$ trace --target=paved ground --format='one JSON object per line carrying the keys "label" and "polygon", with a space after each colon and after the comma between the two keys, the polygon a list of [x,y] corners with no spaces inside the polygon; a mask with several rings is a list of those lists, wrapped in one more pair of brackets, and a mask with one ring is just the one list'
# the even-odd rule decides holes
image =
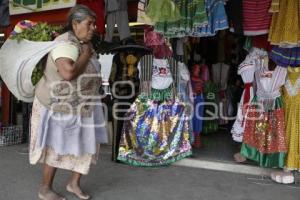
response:
{"label": "paved ground", "polygon": [[[98,165],[94,167],[89,175],[83,178],[83,187],[92,195],[94,200],[195,200],[283,200],[300,200],[300,179],[297,184],[288,186],[276,184],[266,178],[241,174],[237,174],[184,167],[173,166],[161,168],[137,168],[111,162],[110,159],[110,149],[106,148],[102,152],[100,161]],[[21,146],[5,147],[0,147],[0,200],[35,200],[41,177],[41,166],[29,166],[27,155],[18,154],[19,151],[26,146],[22,145]],[[55,182],[55,188],[69,200],[77,199],[67,193],[64,188],[68,178],[69,172],[59,170]]]}

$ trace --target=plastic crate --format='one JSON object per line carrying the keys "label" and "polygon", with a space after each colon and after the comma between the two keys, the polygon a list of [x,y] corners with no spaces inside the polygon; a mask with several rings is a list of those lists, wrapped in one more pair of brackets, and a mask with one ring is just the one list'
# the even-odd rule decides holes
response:
{"label": "plastic crate", "polygon": [[18,144],[22,143],[23,134],[23,130],[22,126],[13,125],[11,126],[7,126],[1,127],[0,138],[0,147],[2,146],[6,146]]}

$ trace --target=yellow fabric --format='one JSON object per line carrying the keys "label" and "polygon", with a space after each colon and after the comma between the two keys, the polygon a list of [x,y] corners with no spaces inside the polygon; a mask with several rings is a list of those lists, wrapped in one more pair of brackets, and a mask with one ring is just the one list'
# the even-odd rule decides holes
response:
{"label": "yellow fabric", "polygon": [[[288,148],[288,152],[286,160],[286,167],[287,169],[296,170],[300,170],[300,90],[296,96],[289,96],[286,89],[284,89],[284,94],[283,92],[284,100],[285,113],[286,127],[286,139]],[[300,72],[297,68],[297,70],[289,69],[288,72],[288,78],[293,86],[294,87],[295,87],[296,80],[300,78]]]}
{"label": "yellow fabric", "polygon": [[278,9],[279,7],[279,12],[277,12],[273,13],[272,19],[269,36],[269,41],[274,45],[295,45],[300,44],[300,21],[299,17],[300,13],[300,4],[299,0],[281,0]]}
{"label": "yellow fabric", "polygon": [[278,12],[279,12],[279,10],[280,0],[272,0],[271,6],[269,10],[269,12],[273,13]]}
{"label": "yellow fabric", "polygon": [[52,50],[51,55],[53,60],[55,61],[56,59],[64,57],[64,58],[68,58],[74,61],[74,63],[77,59],[79,55],[79,52],[77,47],[71,44],[62,44],[64,45],[59,45],[59,46]]}

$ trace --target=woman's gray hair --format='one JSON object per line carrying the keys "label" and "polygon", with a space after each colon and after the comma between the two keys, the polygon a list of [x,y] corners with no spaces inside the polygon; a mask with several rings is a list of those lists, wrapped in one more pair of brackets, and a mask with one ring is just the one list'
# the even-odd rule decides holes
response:
{"label": "woman's gray hair", "polygon": [[83,21],[84,20],[88,17],[97,18],[97,15],[91,10],[87,7],[88,6],[78,4],[78,5],[75,6],[69,11],[67,24],[66,27],[66,31],[68,31],[73,30],[72,25],[74,21],[79,22]]}

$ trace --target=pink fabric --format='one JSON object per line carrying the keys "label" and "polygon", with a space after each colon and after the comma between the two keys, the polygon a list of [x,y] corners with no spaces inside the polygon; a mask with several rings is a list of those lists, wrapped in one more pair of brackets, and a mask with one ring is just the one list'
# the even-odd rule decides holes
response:
{"label": "pink fabric", "polygon": [[171,50],[166,43],[164,36],[162,34],[155,32],[154,33],[154,28],[151,26],[146,26],[144,30],[144,42],[145,46],[150,48],[153,49],[153,53],[155,58],[160,58],[171,57],[173,54]]}
{"label": "pink fabric", "polygon": [[144,42],[147,47],[160,46],[165,44],[165,40],[162,34],[158,33],[153,31],[153,27],[151,27],[147,26],[144,31]]}

